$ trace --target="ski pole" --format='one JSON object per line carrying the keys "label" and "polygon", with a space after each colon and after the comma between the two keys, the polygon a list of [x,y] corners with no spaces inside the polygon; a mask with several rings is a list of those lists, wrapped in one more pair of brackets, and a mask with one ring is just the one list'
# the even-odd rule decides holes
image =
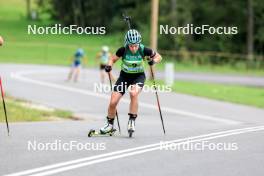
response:
{"label": "ski pole", "polygon": [[[121,128],[120,127],[118,113],[116,109],[117,124],[118,123],[119,132],[121,135]],[[112,87],[112,82],[110,74],[110,72],[108,72],[108,76],[111,88],[111,92],[113,92]]]}
{"label": "ski pole", "polygon": [[9,127],[7,115],[6,106],[4,96],[4,92],[2,84],[2,79],[0,76],[0,86],[2,99],[4,111],[6,124],[7,128],[8,135],[9,137],[9,130],[10,132]]}
{"label": "ski pole", "polygon": [[159,112],[160,116],[163,129],[164,134],[165,134],[165,130],[163,118],[161,109],[160,104],[159,98],[156,85],[155,80],[153,68],[154,67],[150,66],[151,75],[153,80],[153,84],[155,91],[156,98]]}

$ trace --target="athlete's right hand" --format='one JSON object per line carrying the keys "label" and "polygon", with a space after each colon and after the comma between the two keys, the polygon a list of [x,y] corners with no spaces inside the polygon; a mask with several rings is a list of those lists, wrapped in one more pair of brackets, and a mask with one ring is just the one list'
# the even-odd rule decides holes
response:
{"label": "athlete's right hand", "polygon": [[151,58],[148,60],[148,64],[151,66],[153,66],[155,64],[155,60],[154,62],[153,58]]}
{"label": "athlete's right hand", "polygon": [[105,71],[108,72],[110,72],[112,70],[112,66],[108,65],[105,66]]}

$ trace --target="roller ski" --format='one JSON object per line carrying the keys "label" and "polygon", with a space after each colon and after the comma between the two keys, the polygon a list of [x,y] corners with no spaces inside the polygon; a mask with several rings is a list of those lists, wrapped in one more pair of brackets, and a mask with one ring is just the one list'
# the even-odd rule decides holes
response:
{"label": "roller ski", "polygon": [[88,137],[97,136],[113,136],[116,130],[116,128],[115,130],[113,126],[114,120],[115,119],[111,119],[107,117],[107,120],[104,126],[97,131],[98,130],[91,129],[88,134]]}
{"label": "roller ski", "polygon": [[128,134],[130,138],[132,137],[134,132],[135,132],[135,120],[137,116],[136,114],[130,114],[129,112],[128,116],[129,114],[128,128],[127,127],[128,131]]}
{"label": "roller ski", "polygon": [[106,133],[102,133],[99,129],[99,131],[92,129],[91,129],[88,134],[88,137],[97,136],[113,136],[116,131],[116,129],[113,129],[113,130]]}

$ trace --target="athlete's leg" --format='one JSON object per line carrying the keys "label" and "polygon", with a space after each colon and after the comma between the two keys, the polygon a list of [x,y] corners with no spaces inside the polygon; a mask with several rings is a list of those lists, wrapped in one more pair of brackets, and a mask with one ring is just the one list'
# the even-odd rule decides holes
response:
{"label": "athlete's leg", "polygon": [[114,121],[116,113],[116,107],[118,103],[122,96],[122,94],[118,92],[112,92],[111,98],[108,109],[108,114],[106,118],[106,122],[105,124],[101,129],[100,127],[100,132],[103,134],[110,132],[113,130]]}
{"label": "athlete's leg", "polygon": [[128,115],[129,115],[128,126],[127,128],[128,130],[130,136],[132,134],[130,133],[135,131],[135,121],[137,117],[138,109],[138,98],[140,91],[141,93],[142,88],[140,86],[136,85],[131,85],[129,89],[130,97],[131,101],[130,102],[130,107]]}
{"label": "athlete's leg", "polygon": [[100,75],[101,83],[103,84],[105,80],[105,74],[106,74],[104,70],[100,70]]}
{"label": "athlete's leg", "polygon": [[80,73],[80,66],[78,66],[75,68],[75,72],[74,81],[77,82],[78,81]]}
{"label": "athlete's leg", "polygon": [[111,97],[110,103],[108,109],[108,117],[110,118],[114,118],[116,114],[116,107],[118,103],[121,98],[125,93],[127,88],[127,81],[122,72],[121,72],[119,77],[115,84],[114,88],[113,86],[113,91]]}
{"label": "athlete's leg", "polygon": [[122,75],[121,73],[113,88],[114,91],[112,92],[110,102],[108,108],[108,112],[106,125],[100,129],[101,133],[105,133],[109,132],[113,129],[113,125],[117,110],[116,109],[118,103],[125,92],[126,84],[124,84],[124,80],[125,81]]}
{"label": "athlete's leg", "polygon": [[116,114],[116,109],[117,105],[120,100],[122,96],[122,94],[118,92],[114,92],[116,91],[112,92],[110,102],[108,108],[108,117],[112,119],[114,119]]}
{"label": "athlete's leg", "polygon": [[74,67],[72,66],[68,75],[68,80],[69,82],[72,78],[72,76],[74,72]]}
{"label": "athlete's leg", "polygon": [[131,114],[137,114],[138,110],[138,96],[140,93],[142,89],[140,86],[136,85],[131,85],[130,88],[130,92],[129,90],[130,96],[130,100],[131,98],[129,112]]}

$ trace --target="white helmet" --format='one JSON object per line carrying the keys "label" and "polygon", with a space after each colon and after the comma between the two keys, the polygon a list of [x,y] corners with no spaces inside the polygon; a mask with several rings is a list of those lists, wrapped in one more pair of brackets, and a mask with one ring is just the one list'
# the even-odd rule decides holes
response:
{"label": "white helmet", "polygon": [[107,52],[109,51],[109,47],[107,46],[103,46],[102,49],[102,51]]}
{"label": "white helmet", "polygon": [[141,42],[141,37],[140,33],[136,30],[135,29],[131,29],[129,30],[128,30],[125,36],[125,45],[134,44],[140,44]]}

